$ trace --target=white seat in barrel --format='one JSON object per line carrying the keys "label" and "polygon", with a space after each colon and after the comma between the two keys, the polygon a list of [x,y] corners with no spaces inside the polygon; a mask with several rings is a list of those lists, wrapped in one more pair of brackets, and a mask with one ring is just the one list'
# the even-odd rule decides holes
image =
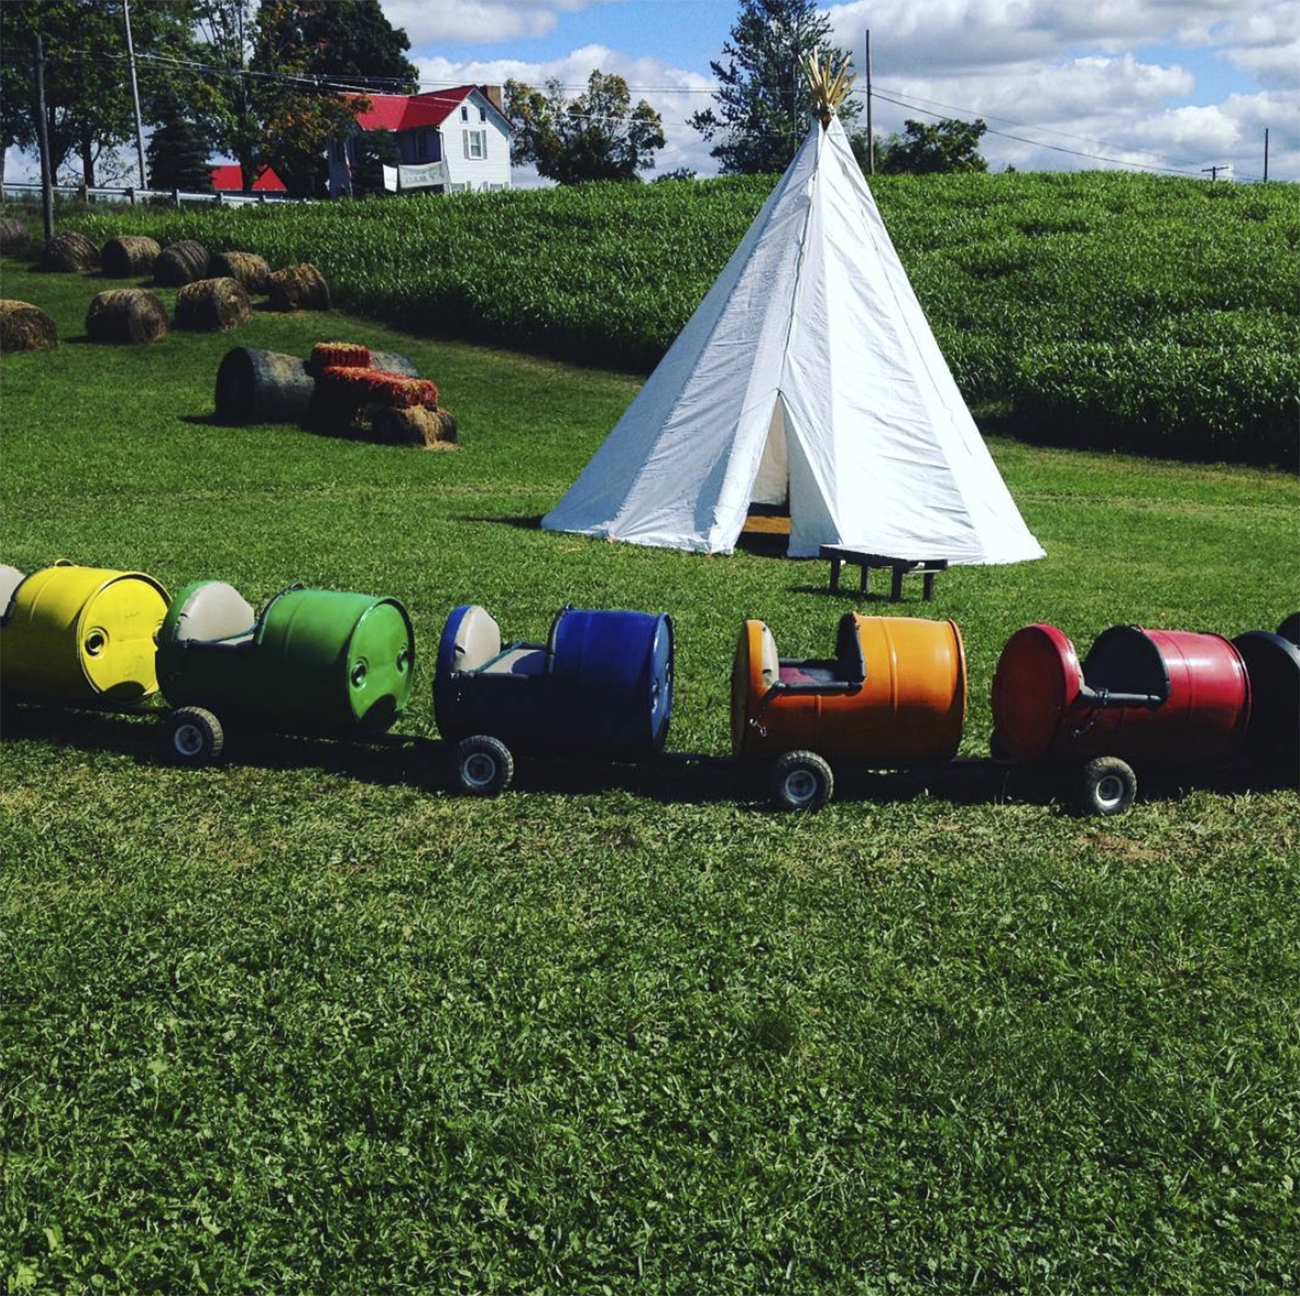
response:
{"label": "white seat in barrel", "polygon": [[774,637],[767,625],[762,623],[762,678],[764,689],[770,688],[780,679],[780,664]]}
{"label": "white seat in barrel", "polygon": [[499,655],[501,651],[501,639],[498,624],[482,606],[472,605],[461,619],[455,634],[452,665],[452,672],[457,673],[476,670]]}
{"label": "white seat in barrel", "polygon": [[251,605],[229,584],[217,581],[203,583],[189,596],[177,619],[173,638],[178,642],[187,641],[198,642],[218,640],[233,644],[247,642],[255,633],[257,617]]}
{"label": "white seat in barrel", "polygon": [[19,586],[25,578],[24,574],[14,567],[6,565],[0,565],[0,619],[7,619],[10,613],[14,594]]}

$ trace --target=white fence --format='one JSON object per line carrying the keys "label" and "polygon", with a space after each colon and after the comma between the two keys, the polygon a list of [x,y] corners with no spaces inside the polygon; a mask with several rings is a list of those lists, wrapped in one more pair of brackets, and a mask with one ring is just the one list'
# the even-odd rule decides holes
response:
{"label": "white fence", "polygon": [[[178,207],[187,204],[226,206],[260,205],[271,203],[302,203],[316,200],[271,193],[250,193],[223,191],[204,193],[170,190],[74,186],[54,186],[54,193],[65,198],[131,204],[148,201],[171,203]],[[35,182],[2,182],[0,186],[0,200],[12,197],[30,196],[40,199],[42,186]]]}

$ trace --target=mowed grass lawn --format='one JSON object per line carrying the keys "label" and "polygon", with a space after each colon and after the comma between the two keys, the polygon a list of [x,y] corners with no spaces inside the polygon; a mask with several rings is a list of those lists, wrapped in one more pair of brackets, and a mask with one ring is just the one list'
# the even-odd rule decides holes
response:
{"label": "mowed grass lawn", "polygon": [[[982,768],[851,780],[827,811],[805,818],[769,813],[755,785],[708,761],[635,772],[533,764],[503,799],[477,803],[444,793],[437,749],[247,738],[227,767],[181,772],[154,761],[155,721],[9,707],[0,753],[0,1287],[40,1292],[1272,1293],[1300,1286],[1300,798],[1288,779],[1160,780],[1124,819],[1080,821],[1052,798],[1056,787]],[[418,626],[418,690],[402,733],[432,736],[432,658],[444,616],[458,602],[484,603],[509,637],[542,636],[563,603],[670,610],[677,625],[679,691],[670,747],[724,757],[731,650],[744,617],[763,617],[785,655],[826,652],[851,597],[825,594],[826,566],[747,554],[712,559],[556,536],[535,529],[634,394],[637,379],[401,335],[344,315],[257,318],[228,337],[180,335],[138,350],[88,345],[82,320],[101,279],[40,276],[6,261],[2,295],[42,304],[59,321],[61,350],[2,361],[3,560],[29,571],[56,558],[150,571],[174,592],[193,578],[222,577],[258,605],[291,581],[400,595]],[[1300,491],[1291,475],[1035,449],[997,440],[996,459],[1048,559],[1011,568],[953,570],[930,605],[871,603],[870,611],[955,617],[968,645],[972,692],[964,755],[987,750],[990,678],[1003,641],[1032,620],[1058,623],[1080,646],[1117,621],[1225,632],[1273,626],[1300,603]],[[462,450],[440,455],[319,437],[293,427],[222,428],[209,421],[218,359],[236,343],[305,355],[313,341],[338,338],[405,352],[438,384],[461,425]]]}

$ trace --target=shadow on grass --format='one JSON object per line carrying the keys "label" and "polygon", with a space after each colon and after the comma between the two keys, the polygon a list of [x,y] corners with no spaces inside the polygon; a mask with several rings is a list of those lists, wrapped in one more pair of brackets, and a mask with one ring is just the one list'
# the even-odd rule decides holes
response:
{"label": "shadow on grass", "polygon": [[787,592],[794,593],[828,596],[837,599],[847,599],[860,604],[869,605],[884,605],[898,607],[935,607],[936,600],[925,600],[920,594],[910,597],[906,594],[899,600],[894,600],[889,593],[876,590],[864,593],[855,588],[844,586],[837,590],[830,589],[828,585],[803,585],[786,586]]}
{"label": "shadow on grass", "polygon": [[457,516],[455,520],[467,522],[509,526],[517,529],[532,530],[541,530],[542,515],[503,517],[492,517],[466,514]]}
{"label": "shadow on grass", "polygon": [[[435,785],[428,753],[439,746],[416,736],[385,735],[372,742],[354,742],[273,734],[234,722],[225,723],[225,756],[222,765],[286,771],[313,769],[373,785]],[[165,707],[126,711],[65,710],[37,705],[9,705],[0,719],[0,743],[38,741],[86,752],[106,752],[126,757],[143,766],[161,766],[167,763],[160,747]]]}
{"label": "shadow on grass", "polygon": [[[525,793],[580,797],[625,792],[665,804],[748,804],[766,812],[767,762],[744,764],[708,754],[672,752],[642,763],[614,763],[535,756],[518,758],[513,789]],[[451,748],[440,740],[392,733],[366,743],[286,736],[228,723],[225,764],[274,771],[316,770],[374,786],[413,786],[429,792],[451,792]],[[836,764],[836,802],[893,805],[926,799],[956,805],[1059,804],[1068,811],[1072,769],[1067,766],[1026,765],[965,757],[941,765],[888,772],[867,771],[847,763]],[[163,708],[118,713],[10,705],[0,721],[0,742],[41,741],[85,752],[110,752],[153,767],[164,763],[159,748]],[[1197,789],[1232,795],[1294,788],[1296,771],[1240,761],[1198,769],[1145,768],[1139,771],[1139,799],[1145,802],[1176,802]]]}

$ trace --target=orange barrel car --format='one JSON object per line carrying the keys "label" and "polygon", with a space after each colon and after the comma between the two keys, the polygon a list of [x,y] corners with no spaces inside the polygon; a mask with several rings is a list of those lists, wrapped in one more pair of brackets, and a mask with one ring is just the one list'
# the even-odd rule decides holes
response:
{"label": "orange barrel car", "polygon": [[1048,761],[1076,768],[1075,801],[1081,812],[1113,816],[1127,810],[1137,793],[1136,765],[1196,765],[1226,760],[1240,749],[1251,715],[1251,690],[1246,663],[1238,647],[1218,634],[1155,630],[1128,625],[1112,626],[1097,637],[1082,665],[1068,636],[1053,626],[1038,623],[1019,630],[1005,645],[996,669],[992,690],[994,755],[1022,762]]}
{"label": "orange barrel car", "polygon": [[963,643],[956,623],[911,618],[869,617],[849,613],[840,618],[834,659],[779,659],[773,635],[761,620],[747,620],[739,636],[732,673],[732,746],[738,761],[772,761],[769,790],[773,803],[784,809],[817,809],[833,795],[832,762],[851,762],[869,768],[894,768],[945,762],[956,755],[965,718],[967,675]]}

